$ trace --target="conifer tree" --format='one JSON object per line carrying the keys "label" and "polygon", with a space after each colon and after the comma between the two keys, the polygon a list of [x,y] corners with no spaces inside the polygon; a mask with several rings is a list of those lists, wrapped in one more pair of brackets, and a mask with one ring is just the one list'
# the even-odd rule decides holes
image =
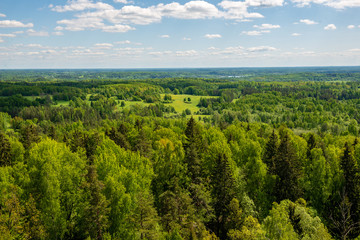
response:
{"label": "conifer tree", "polygon": [[316,140],[314,134],[310,134],[310,136],[307,142],[308,147],[307,150],[307,157],[310,161],[311,159],[311,150],[315,148],[316,146]]}
{"label": "conifer tree", "polygon": [[88,165],[88,172],[86,176],[87,181],[84,186],[87,191],[87,196],[88,204],[85,209],[84,226],[84,230],[90,235],[91,239],[99,239],[97,240],[103,239],[105,231],[108,227],[108,215],[107,217],[109,211],[108,206],[108,202],[105,197],[102,193],[102,190],[104,186],[102,182],[98,180],[98,177],[96,167],[93,165]]}
{"label": "conifer tree", "polygon": [[106,131],[106,135],[112,140],[119,146],[127,150],[131,148],[130,144],[126,138],[121,132],[114,128],[111,128],[111,130]]}
{"label": "conifer tree", "polygon": [[[348,198],[351,205],[350,209],[352,214],[351,216],[354,223],[358,223],[359,225],[360,219],[360,215],[359,217],[360,211],[360,175],[356,160],[354,159],[353,154],[351,148],[348,143],[346,143],[343,155],[340,162],[344,177],[345,183],[344,182],[345,193]],[[356,232],[355,235],[359,235],[359,227]]]}
{"label": "conifer tree", "polygon": [[282,138],[275,160],[275,169],[274,173],[278,176],[278,180],[276,184],[275,194],[278,202],[282,200],[287,199],[294,201],[298,199],[302,194],[302,190],[299,184],[299,179],[302,174],[301,165],[295,151],[296,151],[294,147],[290,141],[290,136],[286,133]]}
{"label": "conifer tree", "polygon": [[11,147],[9,141],[5,135],[4,133],[0,132],[0,167],[3,166],[7,166],[11,164]]}
{"label": "conifer tree", "polygon": [[201,137],[199,129],[193,117],[191,117],[187,124],[187,126],[185,130],[186,142],[184,143],[185,157],[185,161],[187,164],[188,170],[191,178],[193,182],[199,184],[201,181],[201,162],[200,153],[202,145],[201,141]]}
{"label": "conifer tree", "polygon": [[278,148],[278,137],[274,129],[265,147],[265,150],[263,158],[264,159],[264,163],[267,164],[268,167],[269,173],[274,174],[275,168],[275,158],[277,154]]}
{"label": "conifer tree", "polygon": [[234,189],[235,185],[235,181],[231,167],[225,154],[220,154],[216,161],[216,165],[213,174],[212,178],[213,192],[214,205],[215,215],[216,219],[215,220],[214,228],[216,235],[222,239],[226,238],[227,233],[226,224],[226,220],[229,216],[229,212],[228,207],[235,196],[235,191]]}
{"label": "conifer tree", "polygon": [[27,150],[29,149],[32,143],[36,143],[40,141],[40,139],[37,127],[35,124],[25,124],[21,127],[20,132],[20,136],[21,134],[20,140],[23,144],[24,148]]}

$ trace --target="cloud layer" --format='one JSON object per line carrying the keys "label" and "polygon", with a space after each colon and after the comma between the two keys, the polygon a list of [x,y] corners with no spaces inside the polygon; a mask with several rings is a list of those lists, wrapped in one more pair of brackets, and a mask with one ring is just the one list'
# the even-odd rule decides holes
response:
{"label": "cloud layer", "polygon": [[[167,4],[162,3],[147,7],[143,7],[131,5],[126,5],[120,8],[115,8],[114,6],[101,2],[94,2],[90,0],[70,0],[67,5],[61,6],[49,6],[51,10],[59,13],[68,12],[75,12],[75,18],[61,20],[57,22],[64,30],[75,31],[80,31],[88,29],[93,30],[99,29],[108,32],[125,32],[135,29],[134,25],[146,25],[161,22],[164,18],[187,19],[220,19],[218,18],[237,20],[243,20],[255,18],[264,18],[262,14],[255,12],[250,12],[249,8],[274,7],[279,7],[284,4],[284,0],[247,0],[243,2],[239,1],[231,1],[225,0],[216,5],[205,1],[200,0],[190,1],[184,4],[174,2]],[[128,1],[116,1],[123,3],[128,3]]]}

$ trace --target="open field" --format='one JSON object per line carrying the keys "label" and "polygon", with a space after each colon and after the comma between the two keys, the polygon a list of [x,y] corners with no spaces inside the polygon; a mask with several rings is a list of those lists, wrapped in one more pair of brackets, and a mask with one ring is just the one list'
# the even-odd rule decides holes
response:
{"label": "open field", "polygon": [[[176,112],[181,113],[187,109],[189,109],[191,112],[193,114],[199,110],[199,107],[196,106],[199,104],[201,98],[211,98],[213,97],[205,96],[185,95],[176,95],[170,94],[170,95],[172,98],[173,102],[171,103],[165,103],[174,107],[176,111]],[[185,97],[187,101],[189,97],[191,100],[191,102],[186,101],[185,103],[184,101]],[[162,100],[165,94],[161,94],[161,95]]]}

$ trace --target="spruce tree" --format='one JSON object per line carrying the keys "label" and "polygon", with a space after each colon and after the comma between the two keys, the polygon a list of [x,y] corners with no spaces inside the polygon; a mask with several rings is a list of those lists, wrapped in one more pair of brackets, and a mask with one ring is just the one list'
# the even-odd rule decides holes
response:
{"label": "spruce tree", "polygon": [[[360,180],[359,169],[356,161],[353,156],[352,150],[348,143],[346,143],[343,155],[340,162],[345,182],[344,183],[345,193],[348,198],[351,205],[351,211],[352,215],[351,215],[353,222],[359,224],[360,222]],[[353,234],[357,235],[360,233],[358,228]]]}
{"label": "spruce tree", "polygon": [[9,141],[4,133],[0,132],[0,167],[3,166],[9,166],[11,163],[11,147]]}
{"label": "spruce tree", "polygon": [[226,219],[228,219],[229,213],[228,206],[235,196],[235,191],[234,189],[235,185],[235,181],[232,170],[229,163],[227,156],[224,154],[220,154],[217,159],[212,178],[213,194],[215,215],[216,219],[215,218],[214,228],[216,235],[222,239],[226,238],[227,231],[226,226]]}
{"label": "spruce tree", "polygon": [[274,174],[275,168],[275,158],[277,154],[278,148],[278,137],[274,129],[265,147],[265,150],[263,158],[264,162],[267,166],[269,171],[269,173]]}
{"label": "spruce tree", "polygon": [[86,177],[86,182],[85,187],[87,194],[87,205],[85,209],[85,214],[83,223],[83,227],[85,232],[90,235],[91,239],[103,239],[105,231],[108,227],[108,213],[109,211],[108,206],[108,202],[102,192],[104,186],[102,182],[98,179],[97,170],[94,165],[88,165],[88,171]]}
{"label": "spruce tree", "polygon": [[278,176],[278,179],[276,185],[275,193],[277,201],[280,202],[281,200],[288,199],[294,201],[302,196],[302,190],[299,184],[299,179],[302,175],[301,164],[296,154],[296,150],[290,141],[290,136],[286,133],[282,138],[275,160],[275,169],[274,173]]}
{"label": "spruce tree", "polygon": [[307,157],[310,161],[311,159],[311,150],[315,148],[316,146],[316,140],[314,134],[310,134],[310,136],[307,142]]}
{"label": "spruce tree", "polygon": [[185,130],[186,142],[184,143],[185,157],[185,161],[187,164],[189,174],[191,178],[193,183],[199,184],[201,181],[201,163],[200,152],[202,147],[201,136],[199,129],[193,117],[191,117],[187,124],[187,126]]}

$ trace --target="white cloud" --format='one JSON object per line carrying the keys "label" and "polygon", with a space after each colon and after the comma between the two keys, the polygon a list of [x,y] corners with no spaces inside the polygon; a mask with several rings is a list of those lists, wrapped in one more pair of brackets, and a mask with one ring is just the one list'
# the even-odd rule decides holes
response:
{"label": "white cloud", "polygon": [[220,11],[218,10],[216,6],[205,1],[191,1],[182,5],[176,2],[173,2],[169,4],[160,4],[156,6],[157,11],[161,12],[161,15],[165,17],[170,17],[182,19],[198,19],[213,18],[220,17],[221,15]]}
{"label": "white cloud", "polygon": [[0,17],[6,17],[6,15],[5,14],[1,14],[0,12]]}
{"label": "white cloud", "polygon": [[268,46],[259,46],[257,47],[252,47],[247,49],[248,51],[253,52],[260,52],[269,51],[273,51],[277,50],[276,48]]}
{"label": "white cloud", "polygon": [[21,22],[14,20],[2,20],[4,21],[0,21],[0,28],[29,28],[35,26],[31,23],[25,24]]}
{"label": "white cloud", "polygon": [[23,34],[25,32],[23,31],[17,31],[13,32],[13,34]]}
{"label": "white cloud", "polygon": [[195,50],[189,50],[185,51],[176,51],[176,56],[185,57],[189,57],[198,55],[198,52]]}
{"label": "white cloud", "polygon": [[109,49],[113,47],[113,44],[107,43],[96,43],[98,44],[94,44],[94,47],[98,49]]}
{"label": "white cloud", "polygon": [[116,44],[125,45],[123,44],[131,45],[129,44],[134,45],[142,45],[142,43],[136,42],[132,42],[129,40],[126,40],[122,41],[118,41],[113,43]]}
{"label": "white cloud", "polygon": [[190,41],[191,39],[192,38],[184,37],[181,39],[185,41]]}
{"label": "white cloud", "polygon": [[0,34],[0,37],[16,37],[16,35],[14,34]]}
{"label": "white cloud", "polygon": [[3,43],[4,41],[1,37],[0,39],[0,43]]}
{"label": "white cloud", "polygon": [[45,37],[49,36],[49,33],[44,31],[40,31],[38,32],[32,29],[29,29],[27,32],[29,36]]}
{"label": "white cloud", "polygon": [[350,29],[354,29],[355,27],[355,25],[348,25],[347,28]]}
{"label": "white cloud", "polygon": [[298,7],[300,7],[309,6],[311,3],[323,5],[337,9],[342,9],[356,7],[360,7],[360,1],[358,0],[292,0],[292,2],[296,3]]}
{"label": "white cloud", "polygon": [[307,25],[311,25],[318,24],[318,23],[312,20],[306,19],[302,19],[298,22],[303,23]]}
{"label": "white cloud", "polygon": [[280,25],[266,24],[262,24],[259,26],[260,25],[256,25],[252,26],[255,28],[264,29],[275,29],[280,28]]}
{"label": "white cloud", "polygon": [[59,31],[51,33],[56,36],[60,36],[64,35],[64,33]]}
{"label": "white cloud", "polygon": [[263,34],[264,33],[270,33],[270,31],[268,30],[263,30],[259,31],[256,30],[252,31],[243,31],[242,34],[250,36],[259,36]]}
{"label": "white cloud", "polygon": [[284,2],[283,0],[245,0],[245,2],[248,6],[255,7],[278,7],[283,6]]}
{"label": "white cloud", "polygon": [[114,43],[116,44],[131,44],[132,42],[128,40],[123,40],[125,41],[118,41]]}
{"label": "white cloud", "polygon": [[323,28],[325,29],[323,30],[336,30],[336,26],[333,24],[329,24]]}
{"label": "white cloud", "polygon": [[159,37],[164,38],[170,38],[170,36],[168,35],[162,35]]}
{"label": "white cloud", "polygon": [[57,26],[57,28],[56,26],[54,30],[56,31],[60,31],[64,30],[64,27],[60,26]]}
{"label": "white cloud", "polygon": [[127,4],[130,2],[126,0],[114,0],[115,3],[120,3]]}
{"label": "white cloud", "polygon": [[54,29],[58,30],[62,30],[64,29],[70,31],[82,31],[86,29],[95,30],[101,30],[105,32],[125,32],[136,29],[132,27],[127,25],[116,24],[114,25],[108,26],[104,24],[102,19],[101,18],[89,17],[84,17],[86,18],[82,18],[67,20],[68,19],[57,21],[57,24],[64,25],[65,25],[65,27],[59,26]]}
{"label": "white cloud", "polygon": [[249,13],[248,11],[248,7],[252,5],[255,1],[242,2],[238,1],[228,1],[226,0],[219,3],[219,7],[220,6],[227,11],[222,15],[226,19],[233,19],[240,20],[246,18],[263,18],[264,16],[259,13]]}
{"label": "white cloud", "polygon": [[158,51],[156,52],[150,52],[147,54],[154,56],[161,57],[159,56],[169,55],[173,53],[172,51]]}
{"label": "white cloud", "polygon": [[123,33],[131,30],[135,30],[136,29],[132,27],[127,25],[123,25],[117,24],[118,25],[109,26],[105,26],[101,28],[103,32],[110,32],[114,33],[119,32]]}
{"label": "white cloud", "polygon": [[[124,32],[135,29],[127,25],[145,25],[159,22],[164,18],[191,19],[205,19],[218,18],[233,19],[239,21],[249,21],[249,18],[261,18],[264,16],[259,13],[253,12],[248,12],[248,7],[265,7],[282,6],[285,0],[247,0],[244,2],[223,0],[218,5],[224,10],[219,10],[216,6],[208,2],[201,0],[190,1],[184,4],[174,2],[167,4],[162,3],[144,8],[139,6],[127,5],[117,9],[108,4],[100,2],[95,2],[91,0],[70,0],[66,6],[48,6],[54,11],[60,12],[75,11],[83,11],[75,15],[76,19],[65,19],[57,22],[58,24],[66,26],[57,26],[71,31],[81,31],[87,29],[101,29],[105,26],[104,21],[109,22],[115,25],[104,28],[103,30],[109,32]],[[121,0],[115,0],[115,2],[130,3],[129,1]],[[60,31],[63,29],[54,29]]]}
{"label": "white cloud", "polygon": [[56,28],[56,30],[65,29],[65,30],[74,31],[81,31],[87,29],[100,29],[105,26],[104,25],[104,24],[100,18],[77,18],[79,19],[66,20],[68,19],[57,21],[57,24],[64,25],[66,26],[64,27]]}
{"label": "white cloud", "polygon": [[49,5],[52,11],[60,12],[75,11],[81,11],[89,9],[105,10],[109,10],[114,9],[111,5],[101,2],[92,3],[94,2],[90,0],[70,0],[72,1],[68,1],[68,5],[62,6],[57,6]]}
{"label": "white cloud", "polygon": [[296,36],[301,36],[301,34],[299,33],[294,33],[290,36],[298,37]]}
{"label": "white cloud", "polygon": [[207,34],[203,37],[210,39],[222,38],[223,37],[219,34]]}
{"label": "white cloud", "polygon": [[29,44],[27,45],[26,46],[26,47],[35,48],[42,48],[44,47],[40,44]]}

